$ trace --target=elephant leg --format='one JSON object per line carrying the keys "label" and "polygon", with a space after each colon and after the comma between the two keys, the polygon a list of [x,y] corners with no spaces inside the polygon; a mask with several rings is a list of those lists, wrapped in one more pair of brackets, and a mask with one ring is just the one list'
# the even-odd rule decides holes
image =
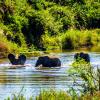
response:
{"label": "elephant leg", "polygon": [[44,59],[43,61],[44,58],[43,57],[39,57],[35,65],[35,67],[39,67],[37,66],[42,65],[43,67]]}

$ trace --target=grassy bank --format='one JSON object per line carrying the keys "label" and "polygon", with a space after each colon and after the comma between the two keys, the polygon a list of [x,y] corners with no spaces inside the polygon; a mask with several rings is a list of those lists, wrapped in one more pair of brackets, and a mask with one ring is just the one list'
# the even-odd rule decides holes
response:
{"label": "grassy bank", "polygon": [[[59,50],[77,50],[81,48],[87,48],[89,50],[93,49],[91,50],[96,51],[100,51],[100,29],[90,30],[75,30],[71,29],[67,31],[66,32],[61,34],[54,37],[55,36],[50,37],[50,36],[46,34],[44,35],[42,35],[42,43],[46,51]],[[6,39],[8,38],[4,35],[4,31],[5,30],[1,29],[0,34],[0,55],[1,59],[3,57],[7,57],[5,56],[9,53],[22,53],[27,52],[25,53],[29,55],[30,51],[32,53],[33,51],[33,56],[36,55],[36,51],[34,54],[34,51],[39,50],[34,47],[35,46],[28,47],[26,43],[25,44],[25,40],[23,41],[22,39],[22,45],[20,46],[15,42],[11,42],[13,41]],[[39,53],[38,51],[37,56]]]}
{"label": "grassy bank", "polygon": [[49,35],[43,35],[43,43],[45,48],[50,49],[63,49],[67,50],[68,49],[72,50],[76,50],[80,48],[91,48],[95,46],[98,47],[100,47],[100,29],[90,30],[77,30],[71,29],[67,31],[66,32],[54,37],[55,36],[51,37],[47,36]]}

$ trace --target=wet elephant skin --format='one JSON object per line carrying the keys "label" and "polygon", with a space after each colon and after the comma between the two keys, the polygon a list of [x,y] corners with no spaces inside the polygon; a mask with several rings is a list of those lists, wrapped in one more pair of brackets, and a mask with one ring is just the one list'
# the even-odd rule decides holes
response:
{"label": "wet elephant skin", "polygon": [[15,56],[16,55],[10,54],[9,53],[8,58],[10,61],[12,65],[24,65],[26,60],[26,56],[24,55],[20,55],[17,60]]}
{"label": "wet elephant skin", "polygon": [[61,66],[61,62],[59,58],[54,57],[42,56],[43,57],[39,57],[36,63],[35,67],[42,65],[44,67],[60,67]]}

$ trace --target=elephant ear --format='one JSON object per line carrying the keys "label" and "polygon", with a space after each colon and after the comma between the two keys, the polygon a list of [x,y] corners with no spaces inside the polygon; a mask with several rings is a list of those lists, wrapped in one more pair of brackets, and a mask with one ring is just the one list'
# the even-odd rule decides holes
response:
{"label": "elephant ear", "polygon": [[15,56],[12,54],[8,54],[8,59],[10,60],[11,64],[13,64],[14,66],[15,60]]}
{"label": "elephant ear", "polygon": [[26,56],[24,55],[20,55],[18,61],[19,59],[19,64],[24,65],[26,60]]}

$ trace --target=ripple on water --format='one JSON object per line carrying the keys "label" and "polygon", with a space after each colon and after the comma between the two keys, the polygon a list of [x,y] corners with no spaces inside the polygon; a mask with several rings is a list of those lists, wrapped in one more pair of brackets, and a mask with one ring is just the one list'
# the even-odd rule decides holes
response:
{"label": "ripple on water", "polygon": [[[62,63],[62,64],[61,68],[42,69],[37,69],[33,66],[35,66],[36,60],[37,58],[34,59],[34,57],[31,58],[26,61],[26,67],[19,68],[13,69],[9,69],[9,65],[10,66],[12,65],[8,62],[0,64],[0,97],[1,99],[0,100],[4,100],[5,97],[9,96],[14,93],[19,93],[22,88],[24,87],[23,93],[28,97],[31,95],[37,95],[41,89],[50,89],[48,88],[61,89],[66,90],[70,87],[73,86],[71,78],[67,76],[67,71],[70,67],[70,66],[73,61],[73,59],[74,53],[59,53],[58,55]],[[94,53],[90,53],[91,61],[92,64],[95,65],[100,65],[100,61],[99,63],[100,58],[100,54]],[[78,82],[82,82],[79,78],[78,81]],[[79,88],[79,86],[76,86],[76,88]]]}

